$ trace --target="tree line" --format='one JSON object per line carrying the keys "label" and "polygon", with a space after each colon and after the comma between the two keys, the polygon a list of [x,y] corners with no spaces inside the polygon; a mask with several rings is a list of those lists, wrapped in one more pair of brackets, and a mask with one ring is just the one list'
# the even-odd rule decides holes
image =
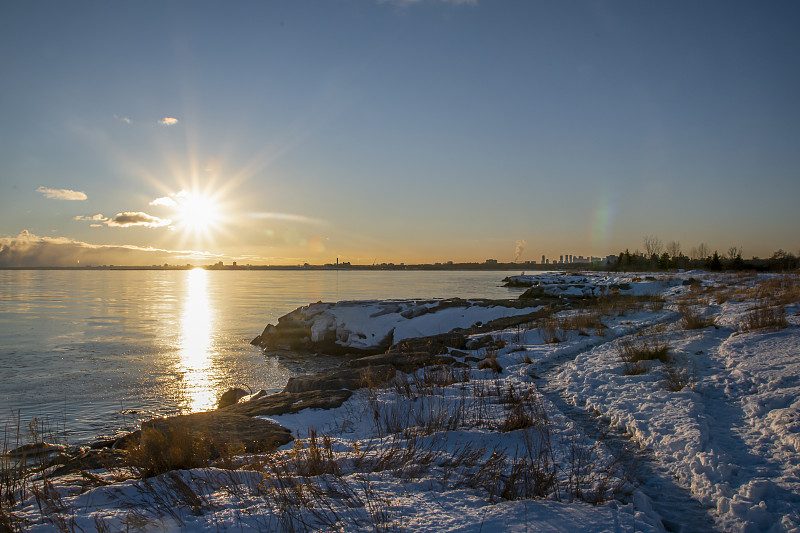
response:
{"label": "tree line", "polygon": [[608,264],[608,269],[616,271],[642,271],[684,269],[704,269],[714,271],[741,271],[745,270],[762,271],[786,271],[800,268],[800,259],[790,252],[779,249],[766,259],[755,257],[748,259],[742,258],[742,248],[738,246],[731,246],[722,255],[716,250],[711,252],[709,247],[704,243],[692,248],[687,256],[683,253],[680,243],[673,240],[665,245],[657,236],[645,236],[643,240],[644,251],[631,252],[627,249],[619,253],[615,261]]}

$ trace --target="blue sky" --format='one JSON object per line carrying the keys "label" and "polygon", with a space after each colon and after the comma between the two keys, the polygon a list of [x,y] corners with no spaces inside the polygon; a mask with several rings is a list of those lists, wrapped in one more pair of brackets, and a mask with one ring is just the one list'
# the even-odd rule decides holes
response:
{"label": "blue sky", "polygon": [[641,247],[644,234],[680,242],[685,254],[704,241],[712,250],[741,245],[745,256],[768,256],[780,247],[798,253],[800,218],[800,61],[800,6],[795,2],[488,2],[331,0],[315,2],[6,2],[0,10],[0,233],[6,261],[50,263],[178,262],[179,251],[205,251],[204,259],[259,263],[386,262],[482,261],[486,258],[534,260],[563,254],[600,255]]}

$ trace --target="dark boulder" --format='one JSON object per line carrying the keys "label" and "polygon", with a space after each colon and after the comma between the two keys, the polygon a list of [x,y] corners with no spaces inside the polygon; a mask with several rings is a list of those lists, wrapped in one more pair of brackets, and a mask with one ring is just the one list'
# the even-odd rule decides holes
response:
{"label": "dark boulder", "polygon": [[338,370],[290,378],[283,392],[298,393],[312,391],[327,391],[341,389],[355,390],[367,386],[376,386],[385,383],[395,375],[396,371],[391,365],[379,365],[374,367],[360,368],[346,368]]}
{"label": "dark boulder", "polygon": [[398,351],[389,351],[387,353],[364,357],[347,361],[343,366],[351,368],[355,368],[374,367],[382,365],[390,365],[400,371],[409,373],[426,366],[445,365],[455,363],[454,357],[436,355],[426,352],[417,352],[409,353]]}
{"label": "dark boulder", "polygon": [[231,405],[236,404],[241,398],[247,396],[249,393],[245,390],[237,387],[235,388],[231,388],[224,392],[218,401],[217,408],[222,408]]}
{"label": "dark boulder", "polygon": [[518,299],[525,299],[540,298],[546,296],[546,292],[544,288],[540,286],[534,286],[529,288],[520,295]]}
{"label": "dark boulder", "polygon": [[165,434],[172,434],[177,427],[207,441],[223,449],[242,449],[248,453],[271,451],[293,440],[290,431],[275,423],[223,409],[219,410],[195,413],[166,418],[153,419],[142,423],[143,436],[148,430],[156,430]]}

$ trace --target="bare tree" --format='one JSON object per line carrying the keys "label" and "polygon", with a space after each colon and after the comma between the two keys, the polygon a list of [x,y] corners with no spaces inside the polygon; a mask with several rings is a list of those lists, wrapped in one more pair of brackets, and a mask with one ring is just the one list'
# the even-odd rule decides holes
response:
{"label": "bare tree", "polygon": [[735,246],[731,246],[727,251],[727,255],[728,259],[732,261],[742,254],[742,248],[740,245],[739,247]]}
{"label": "bare tree", "polygon": [[654,255],[661,255],[663,244],[661,240],[656,236],[652,236],[646,235],[643,239],[644,248],[648,258],[652,257]]}
{"label": "bare tree", "polygon": [[675,258],[681,255],[681,244],[677,241],[670,241],[667,245],[666,250],[668,254],[669,254],[671,258]]}
{"label": "bare tree", "polygon": [[706,259],[710,254],[710,250],[708,246],[704,243],[702,242],[698,245],[697,250],[697,255],[696,259]]}

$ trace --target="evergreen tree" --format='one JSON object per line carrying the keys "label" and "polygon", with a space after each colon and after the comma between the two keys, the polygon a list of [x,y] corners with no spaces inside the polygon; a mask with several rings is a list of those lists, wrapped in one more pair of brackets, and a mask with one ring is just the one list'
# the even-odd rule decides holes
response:
{"label": "evergreen tree", "polygon": [[713,271],[722,271],[722,264],[719,256],[716,249],[709,263],[709,269]]}
{"label": "evergreen tree", "polygon": [[670,257],[669,255],[666,251],[662,253],[658,262],[658,266],[662,269],[666,269],[669,267],[670,261]]}

